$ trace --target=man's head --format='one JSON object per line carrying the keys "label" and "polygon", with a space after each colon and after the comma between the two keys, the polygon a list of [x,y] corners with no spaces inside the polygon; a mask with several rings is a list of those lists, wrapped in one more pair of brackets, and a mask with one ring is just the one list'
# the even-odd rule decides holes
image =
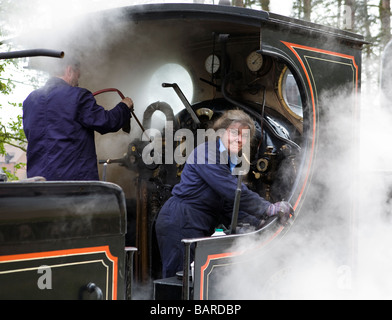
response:
{"label": "man's head", "polygon": [[80,64],[78,60],[72,58],[64,57],[63,59],[59,59],[55,69],[54,70],[53,75],[62,79],[72,86],[78,86],[79,84],[80,72]]}
{"label": "man's head", "polygon": [[70,85],[75,87],[79,85],[80,71],[80,65],[68,65],[65,70],[64,74],[62,77],[62,79],[68,83]]}

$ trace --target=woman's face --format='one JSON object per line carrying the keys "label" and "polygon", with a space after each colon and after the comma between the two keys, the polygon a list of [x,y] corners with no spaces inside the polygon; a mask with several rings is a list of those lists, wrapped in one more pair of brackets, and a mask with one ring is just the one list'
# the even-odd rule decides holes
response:
{"label": "woman's face", "polygon": [[241,151],[243,147],[247,142],[249,138],[250,130],[248,126],[244,126],[239,123],[232,123],[226,130],[223,136],[222,137],[222,141],[224,145],[229,152],[229,154],[237,154]]}

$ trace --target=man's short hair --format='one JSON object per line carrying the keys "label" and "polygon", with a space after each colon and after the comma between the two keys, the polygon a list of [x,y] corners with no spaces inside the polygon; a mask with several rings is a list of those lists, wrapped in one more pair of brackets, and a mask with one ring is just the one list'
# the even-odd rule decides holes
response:
{"label": "man's short hair", "polygon": [[69,56],[65,55],[64,58],[60,59],[56,59],[56,60],[51,71],[52,75],[55,76],[63,76],[67,67],[70,66],[74,68],[74,69],[79,68],[80,68],[80,60],[73,56]]}

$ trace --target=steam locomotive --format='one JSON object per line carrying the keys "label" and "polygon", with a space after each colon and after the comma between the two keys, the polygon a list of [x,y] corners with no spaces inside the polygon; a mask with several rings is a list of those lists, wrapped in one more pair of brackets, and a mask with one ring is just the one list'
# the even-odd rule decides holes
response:
{"label": "steam locomotive", "polygon": [[[255,263],[260,259],[266,263],[257,266],[257,286],[263,297],[270,297],[291,269],[290,259],[300,250],[296,236],[306,234],[309,250],[314,235],[328,238],[335,250],[333,260],[337,267],[352,265],[355,246],[353,227],[356,213],[354,201],[349,197],[329,203],[328,187],[323,184],[324,177],[333,178],[341,174],[332,164],[331,158],[347,157],[356,163],[355,148],[340,147],[354,145],[357,138],[356,120],[358,116],[357,97],[360,91],[362,36],[347,32],[262,11],[228,6],[200,4],[147,4],[114,9],[85,16],[70,29],[45,34],[45,39],[30,37],[23,45],[61,48],[67,54],[79,54],[82,67],[81,85],[96,93],[105,88],[114,88],[134,99],[135,109],[130,131],[96,137],[97,153],[100,163],[101,182],[66,182],[26,181],[0,184],[0,284],[11,289],[0,293],[1,298],[68,299],[86,298],[127,299],[137,296],[139,286],[153,286],[152,297],[156,299],[203,299],[238,298],[233,290],[227,295],[232,269]],[[249,159],[250,168],[244,180],[248,187],[272,202],[283,200],[290,201],[296,213],[287,225],[281,225],[276,218],[267,220],[261,230],[253,230],[248,226],[239,224],[227,236],[183,240],[186,251],[183,273],[174,278],[161,279],[159,253],[155,237],[154,224],[160,208],[169,197],[171,189],[180,181],[183,164],[168,161],[176,150],[186,158],[186,152],[197,145],[197,132],[208,129],[226,109],[241,108],[254,119],[257,131]],[[155,160],[146,164],[145,152],[153,129],[161,138],[161,148],[146,154]],[[343,135],[329,129],[335,114],[346,114]],[[116,92],[96,95],[100,105],[113,105],[119,100]],[[31,58],[31,67],[44,69],[56,59]],[[40,288],[36,282],[45,275],[51,276],[51,288]],[[347,181],[355,181],[354,165],[344,171]],[[178,133],[182,129],[192,132],[194,140],[187,136],[189,144]],[[190,246],[195,248],[194,265],[189,260]],[[347,187],[339,185],[337,179],[333,189],[338,192]],[[334,215],[328,216],[324,210],[327,205]],[[344,97],[343,104],[336,96]]]}

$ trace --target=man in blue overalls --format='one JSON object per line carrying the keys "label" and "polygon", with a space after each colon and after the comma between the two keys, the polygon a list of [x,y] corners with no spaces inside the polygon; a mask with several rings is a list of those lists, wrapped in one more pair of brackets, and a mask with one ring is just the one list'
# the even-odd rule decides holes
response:
{"label": "man in blue overalls", "polygon": [[48,180],[99,180],[94,137],[94,131],[104,134],[110,132],[115,132],[122,128],[130,118],[130,111],[133,107],[133,101],[128,97],[122,100],[116,107],[109,111],[98,105],[92,93],[85,89],[77,87],[80,75],[80,67],[78,63],[70,60],[61,61],[61,64],[54,76],[48,80],[44,87],[34,91],[27,97],[23,104],[23,126],[28,141],[27,154],[27,177],[41,176]]}

